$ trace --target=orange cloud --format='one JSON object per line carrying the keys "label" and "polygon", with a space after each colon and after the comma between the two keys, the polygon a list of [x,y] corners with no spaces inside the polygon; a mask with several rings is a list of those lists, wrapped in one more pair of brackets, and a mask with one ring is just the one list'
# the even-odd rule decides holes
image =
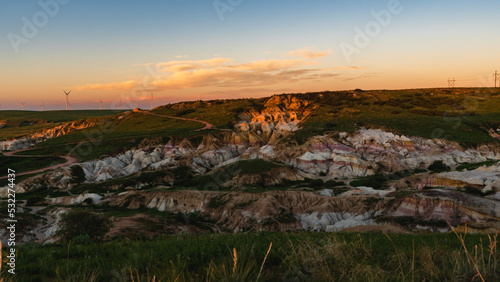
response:
{"label": "orange cloud", "polygon": [[315,52],[313,51],[311,47],[307,47],[305,48],[288,52],[288,56],[295,57],[300,57],[310,59],[315,59],[326,56],[332,53],[333,52],[332,50],[328,50],[324,52],[319,52],[321,51]]}
{"label": "orange cloud", "polygon": [[142,80],[113,83],[101,84],[90,84],[78,87],[78,90],[127,90],[140,88],[157,89],[177,89],[203,87],[209,86],[228,87],[253,87],[258,86],[293,82],[301,80],[311,80],[319,78],[318,73],[325,70],[308,68],[303,67],[319,63],[303,60],[293,60],[289,59],[279,60],[262,60],[239,64],[231,64],[234,60],[227,58],[215,58],[213,59],[192,61],[194,60],[164,62],[156,64],[156,68],[152,68],[150,74]]}
{"label": "orange cloud", "polygon": [[308,62],[301,60],[291,60],[287,59],[285,60],[262,60],[234,66],[231,68],[238,70],[244,70],[267,71],[274,71],[291,68],[303,65],[309,65],[314,63]]}
{"label": "orange cloud", "polygon": [[189,61],[173,61],[161,63],[157,64],[157,67],[162,69],[161,72],[174,72],[192,70],[197,69],[208,68],[212,68],[217,67],[223,65],[228,62],[232,61],[232,59],[226,58],[216,58],[207,60]]}
{"label": "orange cloud", "polygon": [[138,85],[137,81],[130,80],[130,81],[112,83],[100,84],[89,84],[77,87],[76,89],[79,90],[128,90],[133,88]]}
{"label": "orange cloud", "polygon": [[368,68],[368,66],[340,66],[342,67],[337,67],[331,69],[333,70],[357,70],[361,69]]}

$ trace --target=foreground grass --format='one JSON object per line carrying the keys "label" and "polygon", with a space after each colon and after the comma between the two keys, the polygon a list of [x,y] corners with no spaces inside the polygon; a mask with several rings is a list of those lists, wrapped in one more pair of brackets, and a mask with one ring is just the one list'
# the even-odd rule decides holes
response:
{"label": "foreground grass", "polygon": [[[477,269],[484,279],[493,281],[499,278],[495,236],[482,235],[466,235],[464,247],[455,234],[396,235],[341,233],[261,233],[252,234],[216,235],[163,237],[144,241],[127,238],[98,244],[84,241],[45,245],[29,244],[19,247],[16,280],[21,281],[128,281],[132,275],[136,281],[165,281],[256,281],[262,266],[260,281],[341,281],[345,280],[362,281],[393,281],[412,280],[419,281],[480,280]],[[2,273],[3,277],[9,277],[4,268]]]}

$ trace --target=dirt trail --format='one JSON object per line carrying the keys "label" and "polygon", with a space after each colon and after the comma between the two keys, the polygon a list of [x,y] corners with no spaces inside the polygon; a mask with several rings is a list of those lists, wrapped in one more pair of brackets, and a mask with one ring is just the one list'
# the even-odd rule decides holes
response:
{"label": "dirt trail", "polygon": [[[52,170],[69,165],[76,163],[77,161],[76,159],[68,155],[64,155],[66,156],[57,156],[59,157],[68,160],[64,163],[47,167],[40,169],[25,172],[17,173],[16,172],[16,176],[45,172],[46,171]],[[33,150],[33,148],[28,148],[30,149],[23,149],[15,151],[8,152],[4,152],[3,155],[7,157],[45,157],[54,156],[52,155],[16,155],[16,153],[19,153],[24,151]],[[0,177],[0,179],[4,179],[8,177],[6,176],[2,176],[4,177]]]}
{"label": "dirt trail", "polygon": [[147,111],[140,111],[143,113],[155,116],[182,120],[186,121],[190,121],[202,123],[206,126],[203,128],[195,130],[198,131],[208,129],[216,129],[216,127],[212,124],[208,122],[200,120],[194,119],[177,117],[173,116],[163,115],[157,114]]}
{"label": "dirt trail", "polygon": [[[19,173],[15,174],[18,176],[43,172],[56,169],[62,167],[76,163],[77,161],[76,159],[68,155],[63,156],[57,156],[67,160],[66,162],[61,164],[55,165],[40,169]],[[177,117],[152,113],[148,111],[140,111],[140,112],[154,116],[163,117],[188,121],[203,123],[205,125],[203,128],[195,130],[197,131],[209,129],[217,129],[214,125],[208,122],[200,120],[194,119]],[[3,152],[4,156],[9,157],[48,157],[53,155],[16,155],[16,154],[24,151],[33,150],[33,148],[29,148],[27,149],[23,149],[15,151],[7,152]],[[0,179],[4,179],[8,176],[4,176],[0,178]]]}

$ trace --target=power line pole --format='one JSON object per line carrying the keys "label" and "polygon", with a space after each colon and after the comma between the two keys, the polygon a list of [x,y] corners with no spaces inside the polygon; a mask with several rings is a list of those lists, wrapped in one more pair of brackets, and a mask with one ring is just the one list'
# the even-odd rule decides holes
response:
{"label": "power line pole", "polygon": [[448,88],[454,88],[455,86],[455,80],[456,82],[455,78],[451,79],[449,77],[448,82]]}
{"label": "power line pole", "polygon": [[500,81],[500,72],[499,74],[496,70],[494,74],[493,74],[494,76],[495,88],[497,88],[497,81]]}

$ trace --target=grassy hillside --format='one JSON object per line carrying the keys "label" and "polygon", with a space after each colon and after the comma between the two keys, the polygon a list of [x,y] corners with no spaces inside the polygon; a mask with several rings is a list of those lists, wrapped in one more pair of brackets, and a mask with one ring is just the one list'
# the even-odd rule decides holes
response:
{"label": "grassy hillside", "polygon": [[496,141],[486,133],[489,126],[500,125],[500,90],[489,88],[461,88],[459,89],[425,89],[403,90],[384,90],[368,91],[358,90],[350,91],[292,94],[296,97],[314,102],[318,106],[312,114],[302,123],[302,129],[295,134],[295,140],[303,142],[307,137],[327,131],[352,131],[362,126],[370,126],[385,127],[407,135],[421,136],[427,138],[440,138],[469,143]]}
{"label": "grassy hillside", "polygon": [[5,171],[10,168],[16,170],[16,173],[19,173],[27,171],[35,170],[43,168],[54,165],[60,164],[66,162],[66,159],[54,156],[44,157],[6,157],[0,154],[0,171],[4,172]]}
{"label": "grassy hillside", "polygon": [[127,117],[120,118],[117,116],[105,119],[101,124],[81,130],[75,131],[63,136],[45,141],[36,145],[37,149],[30,151],[24,153],[29,154],[52,154],[57,155],[70,153],[80,161],[89,160],[104,155],[116,153],[137,146],[145,139],[181,136],[189,136],[200,135],[196,130],[204,127],[201,123],[186,121],[148,115],[141,113],[134,113]]}
{"label": "grassy hillside", "polygon": [[[363,127],[383,127],[401,134],[420,136],[427,138],[441,138],[471,144],[483,142],[498,142],[487,133],[488,129],[500,127],[500,90],[491,88],[456,88],[450,89],[441,88],[437,89],[381,90],[328,91],[324,92],[287,94],[302,100],[310,101],[314,106],[312,111],[301,124],[302,129],[287,138],[302,143],[312,136],[331,131],[353,131]],[[125,114],[121,120],[119,115],[108,116],[102,124],[82,130],[38,144],[39,149],[25,154],[66,154],[70,152],[81,161],[119,152],[136,146],[148,139],[193,138],[199,140],[200,136],[215,132],[211,130],[195,131],[203,127],[202,123],[178,120],[139,113],[134,113],[129,116]],[[221,129],[232,129],[235,123],[239,121],[238,114],[251,109],[262,110],[268,98],[242,99],[184,102],[161,106],[153,109],[153,113],[178,117],[202,120],[209,122]],[[62,121],[116,113],[116,111],[78,111],[38,112],[0,112],[0,119],[4,118],[8,120],[7,126],[0,130],[1,137],[53,126]]]}
{"label": "grassy hillside", "polygon": [[65,122],[96,117],[101,117],[114,115],[124,111],[122,110],[74,110],[70,111],[0,111],[0,121],[7,121],[6,126],[0,129],[0,140],[24,135],[36,131],[57,126]]}
{"label": "grassy hillside", "polygon": [[234,123],[238,121],[237,114],[242,111],[251,107],[256,108],[261,108],[263,103],[268,99],[265,98],[263,99],[242,99],[220,100],[186,102],[166,105],[153,109],[153,113],[196,119],[203,120],[212,123],[218,128],[225,128],[232,129]]}
{"label": "grassy hillside", "polygon": [[[489,142],[496,141],[486,133],[489,128],[500,125],[500,90],[492,88],[433,88],[435,89],[379,90],[328,91],[322,92],[288,94],[300,99],[314,103],[315,108],[302,124],[302,130],[296,132],[292,138],[301,143],[311,136],[329,131],[354,131],[363,126],[385,127],[403,134],[433,138],[441,138],[466,143]],[[261,110],[267,98],[257,99],[217,100],[179,103],[155,108],[154,112],[158,113],[197,119],[209,121],[220,128],[232,128],[233,124],[238,121],[237,114],[250,108]]]}

